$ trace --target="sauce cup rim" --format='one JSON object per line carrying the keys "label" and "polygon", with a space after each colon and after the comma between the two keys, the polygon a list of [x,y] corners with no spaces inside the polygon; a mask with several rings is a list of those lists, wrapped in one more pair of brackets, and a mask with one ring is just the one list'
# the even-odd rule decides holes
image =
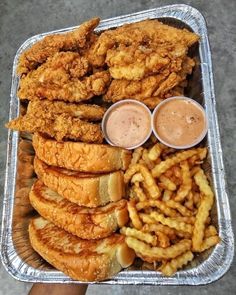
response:
{"label": "sauce cup rim", "polygon": [[[170,97],[164,100],[156,106],[154,110],[153,110],[151,123],[152,127],[152,130],[156,138],[162,143],[169,147],[177,149],[187,149],[195,146],[203,140],[207,133],[208,129],[208,122],[205,109],[204,109],[202,105],[195,100],[191,98],[184,96],[173,96],[175,97]],[[200,135],[197,140],[196,140],[192,143],[187,145],[183,145],[183,146],[171,144],[162,139],[158,134],[156,130],[155,123],[155,116],[157,112],[160,108],[162,106],[168,102],[174,100],[186,100],[190,101],[199,108],[202,112],[205,119],[205,127],[201,134]]]}
{"label": "sauce cup rim", "polygon": [[[132,99],[126,99],[117,102],[111,105],[106,111],[103,117],[101,124],[102,131],[105,139],[111,146],[114,146],[122,148],[129,150],[135,149],[135,148],[139,147],[145,143],[151,135],[152,133],[152,114],[149,108],[143,103],[139,101]],[[122,147],[117,145],[110,141],[110,140],[106,132],[106,121],[111,111],[115,108],[120,105],[124,104],[126,103],[131,103],[142,106],[147,112],[148,116],[149,114],[150,121],[149,132],[148,132],[146,137],[139,144],[128,147]]]}

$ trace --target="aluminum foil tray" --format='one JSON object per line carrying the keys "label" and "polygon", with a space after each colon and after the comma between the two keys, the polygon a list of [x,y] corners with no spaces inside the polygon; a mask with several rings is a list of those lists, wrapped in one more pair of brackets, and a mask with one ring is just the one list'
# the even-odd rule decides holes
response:
{"label": "aluminum foil tray", "polygon": [[[165,277],[159,272],[147,270],[142,270],[136,266],[123,271],[110,279],[99,284],[137,284],[160,285],[197,285],[210,283],[218,279],[226,273],[232,262],[234,251],[234,242],[228,198],[227,194],[221,144],[215,104],[215,98],[213,80],[211,56],[207,33],[206,23],[201,13],[194,8],[184,5],[173,5],[157,8],[102,21],[97,30],[103,30],[128,23],[157,18],[166,23],[181,28],[188,28],[201,36],[200,44],[191,49],[190,54],[198,60],[198,65],[191,76],[186,95],[198,100],[205,106],[209,122],[209,129],[206,141],[209,151],[208,163],[205,168],[212,181],[212,186],[215,191],[215,206],[212,211],[212,221],[218,229],[222,240],[216,247],[196,257],[191,265],[178,272],[172,277]],[[26,193],[19,191],[20,173],[26,173],[19,170],[20,161],[19,156],[19,143],[23,135],[10,130],[8,136],[8,149],[6,170],[5,193],[3,207],[3,215],[1,245],[1,253],[2,261],[7,271],[15,278],[22,281],[31,282],[69,283],[73,280],[48,265],[38,254],[34,252],[30,245],[27,231],[29,219],[33,216],[34,212],[30,206]],[[22,52],[36,42],[40,40],[46,35],[71,31],[75,27],[71,27],[34,36],[26,41],[18,50],[15,57],[13,67],[10,107],[10,120],[19,115],[20,107],[17,97],[18,79],[16,72],[16,68],[19,57]]]}

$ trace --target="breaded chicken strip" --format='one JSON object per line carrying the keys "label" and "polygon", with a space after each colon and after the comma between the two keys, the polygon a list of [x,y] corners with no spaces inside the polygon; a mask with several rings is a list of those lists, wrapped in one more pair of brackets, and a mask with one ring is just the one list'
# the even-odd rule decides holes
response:
{"label": "breaded chicken strip", "polygon": [[90,63],[96,66],[104,66],[108,50],[113,48],[114,50],[120,46],[118,45],[124,45],[127,47],[140,45],[151,46],[152,48],[156,47],[160,47],[168,45],[173,45],[177,44],[182,45],[188,48],[199,40],[199,36],[185,29],[179,29],[166,25],[162,23],[157,20],[148,20],[125,25],[113,30],[107,30],[100,35],[98,39],[90,49],[88,55]]}
{"label": "breaded chicken strip", "polygon": [[20,117],[9,122],[6,126],[8,128],[21,131],[34,132],[41,132],[46,134],[54,138],[58,141],[63,141],[64,139],[68,139],[77,141],[81,141],[91,143],[102,143],[103,139],[103,135],[101,130],[100,125],[86,122],[81,120],[78,118],[73,118],[66,114],[61,114],[57,116],[49,118],[37,118],[33,115],[29,114],[24,115],[26,116],[20,116]]}
{"label": "breaded chicken strip", "polygon": [[177,96],[183,94],[182,84],[186,79],[187,75],[192,73],[192,70],[195,64],[194,60],[186,56],[183,61],[182,68],[178,73],[172,72],[171,74],[169,70],[162,71],[162,73],[146,77],[139,81],[125,80],[127,79],[113,80],[111,83],[109,88],[107,92],[103,98],[106,101],[110,101],[115,102],[120,100],[129,98],[138,100],[144,102],[149,108],[153,109],[160,102],[165,98],[172,96]]}
{"label": "breaded chicken strip", "polygon": [[62,101],[56,101],[42,100],[36,99],[29,102],[27,110],[27,114],[31,114],[37,118],[52,118],[52,116],[63,114],[66,114],[74,118],[82,119],[88,121],[97,121],[102,120],[104,114],[106,109],[102,107],[97,105],[69,103],[66,103]]}
{"label": "breaded chicken strip", "polygon": [[20,57],[17,71],[19,75],[25,74],[34,69],[39,65],[45,62],[49,56],[53,56],[56,52],[63,51],[73,51],[86,46],[86,42],[89,38],[91,33],[94,29],[99,23],[100,19],[98,18],[94,18],[80,25],[79,28],[69,33],[64,34],[60,34],[50,35],[45,37],[40,41],[35,44],[24,52]]}
{"label": "breaded chicken strip", "polygon": [[30,72],[20,80],[20,87],[18,93],[18,97],[21,99],[25,99],[32,100],[36,98],[54,100],[60,100],[72,102],[77,102],[89,99],[94,96],[103,94],[110,82],[110,76],[108,71],[101,71],[87,77],[83,77],[87,72],[89,68],[88,60],[84,57],[81,57],[79,53],[71,52],[61,52],[56,54],[50,58],[43,64],[36,69]]}
{"label": "breaded chicken strip", "polygon": [[110,73],[113,78],[118,79],[139,80],[147,76],[155,74],[167,69],[171,72],[176,72],[181,70],[182,60],[186,56],[187,52],[187,47],[181,44],[173,44],[163,46],[151,47],[148,45],[132,45],[128,47],[124,46],[120,46],[117,48],[108,50],[106,60]]}

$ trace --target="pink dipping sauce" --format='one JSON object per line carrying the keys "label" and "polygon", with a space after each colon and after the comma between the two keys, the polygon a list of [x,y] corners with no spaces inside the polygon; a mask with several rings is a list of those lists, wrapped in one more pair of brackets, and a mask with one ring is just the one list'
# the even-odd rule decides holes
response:
{"label": "pink dipping sauce", "polygon": [[107,139],[114,145],[125,148],[132,148],[136,147],[140,145],[146,141],[150,135],[151,131],[151,114],[145,105],[136,101],[129,100],[112,106],[109,113],[107,114],[107,118],[105,124],[105,131]]}

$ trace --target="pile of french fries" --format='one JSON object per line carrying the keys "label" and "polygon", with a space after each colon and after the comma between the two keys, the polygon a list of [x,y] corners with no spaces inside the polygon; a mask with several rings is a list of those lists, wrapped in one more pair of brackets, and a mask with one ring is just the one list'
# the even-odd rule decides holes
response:
{"label": "pile of french fries", "polygon": [[206,157],[207,153],[207,148],[198,148],[180,151],[176,151],[160,143],[155,143],[149,148],[138,147],[133,153],[132,162],[125,174],[125,181],[128,186],[129,196],[128,209],[130,220],[129,227],[123,227],[120,232],[126,236],[126,242],[130,248],[134,249],[136,255],[148,264],[153,264],[155,269],[161,271],[165,276],[170,276],[189,262],[193,260],[195,253],[202,252],[215,245],[220,241],[216,228],[211,224],[210,211],[213,205],[214,199],[214,195],[201,165]]}

